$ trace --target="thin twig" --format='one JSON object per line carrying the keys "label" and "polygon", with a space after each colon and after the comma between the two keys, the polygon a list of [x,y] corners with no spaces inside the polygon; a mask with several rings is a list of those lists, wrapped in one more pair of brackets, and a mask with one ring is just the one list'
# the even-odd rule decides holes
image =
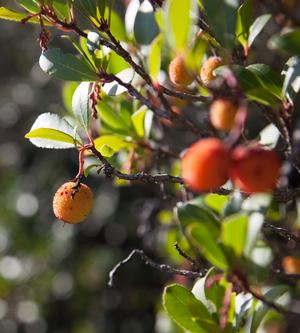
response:
{"label": "thin twig", "polygon": [[264,229],[268,229],[282,237],[287,241],[291,241],[291,240],[297,243],[298,244],[300,244],[300,238],[295,235],[289,230],[285,228],[273,225],[273,224],[268,223],[264,223],[263,226]]}
{"label": "thin twig", "polygon": [[179,254],[181,256],[191,263],[194,267],[197,267],[198,265],[197,261],[184,252],[180,247],[177,241],[174,245],[175,248]]}
{"label": "thin twig", "polygon": [[182,116],[176,113],[171,110],[166,111],[159,108],[154,105],[150,100],[145,97],[136,89],[129,83],[123,82],[120,78],[113,74],[101,73],[100,75],[103,79],[108,81],[108,82],[112,81],[116,81],[120,85],[126,88],[129,94],[133,97],[137,99],[144,105],[145,105],[157,115],[160,117],[170,120],[183,126],[187,128],[192,132],[199,135],[203,136],[207,136],[211,133],[201,133],[201,130],[194,125],[194,124],[187,120]]}
{"label": "thin twig", "polygon": [[115,276],[120,267],[129,262],[135,255],[139,256],[142,261],[147,265],[155,269],[171,274],[184,276],[188,278],[194,279],[199,278],[204,276],[206,272],[206,270],[199,272],[178,269],[171,266],[170,265],[162,264],[157,263],[150,258],[145,254],[143,250],[139,249],[135,249],[131,251],[131,252],[125,259],[121,261],[110,271],[109,275],[109,279],[108,286],[112,287],[114,283]]}

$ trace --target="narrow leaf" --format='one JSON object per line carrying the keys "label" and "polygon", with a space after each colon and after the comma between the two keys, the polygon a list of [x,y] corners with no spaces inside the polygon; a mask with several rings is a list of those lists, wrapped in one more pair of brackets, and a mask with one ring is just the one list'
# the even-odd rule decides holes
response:
{"label": "narrow leaf", "polygon": [[87,132],[90,126],[91,116],[90,99],[89,94],[90,96],[90,83],[88,82],[82,82],[76,89],[73,96],[72,101],[72,109],[73,113],[83,128],[84,128]]}
{"label": "narrow leaf", "polygon": [[250,32],[248,40],[248,44],[249,48],[251,46],[258,35],[269,21],[272,16],[269,14],[264,14],[266,15],[259,16],[250,27]]}
{"label": "narrow leaf", "polygon": [[190,10],[191,12],[191,0],[184,0],[186,1],[178,0],[168,0],[168,17],[170,29],[176,46],[177,50],[182,51],[186,50],[188,46],[188,40],[191,23]]}

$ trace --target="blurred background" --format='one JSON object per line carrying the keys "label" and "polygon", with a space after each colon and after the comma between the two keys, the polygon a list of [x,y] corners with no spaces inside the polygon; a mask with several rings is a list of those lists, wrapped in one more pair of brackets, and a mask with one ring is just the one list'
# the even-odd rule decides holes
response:
{"label": "blurred background", "polygon": [[[52,79],[41,71],[38,65],[40,50],[37,40],[38,28],[28,24],[23,26],[17,23],[1,21],[0,36],[0,220],[0,333],[24,332],[29,333],[86,333],[105,332],[136,333],[172,330],[169,321],[161,319],[156,323],[155,314],[161,305],[161,291],[168,277],[146,267],[136,258],[119,271],[114,288],[107,288],[108,273],[118,261],[128,255],[133,248],[144,247],[151,254],[156,236],[151,230],[153,222],[153,213],[160,202],[160,194],[153,192],[153,188],[145,186],[113,187],[110,182],[98,176],[90,176],[87,181],[94,191],[95,207],[87,222],[77,226],[69,225],[56,221],[52,211],[52,197],[57,188],[64,182],[74,177],[78,167],[76,151],[43,150],[37,148],[24,138],[38,114],[45,112],[65,114],[61,93],[62,83]],[[10,9],[14,7],[13,1],[0,1],[0,5],[9,4]],[[154,327],[158,325],[164,325],[164,330]]]}
{"label": "blurred background", "polygon": [[[37,40],[39,32],[37,27],[27,24],[22,26],[18,23],[1,21],[0,26],[0,217],[0,333],[161,333],[175,333],[179,332],[161,310],[161,294],[164,286],[171,277],[147,267],[138,259],[134,259],[120,269],[117,275],[114,288],[107,288],[108,272],[135,248],[144,248],[146,252],[160,262],[166,262],[166,255],[178,264],[182,262],[172,245],[176,239],[171,209],[174,204],[171,200],[163,200],[165,194],[157,187],[138,184],[128,186],[114,187],[111,182],[98,175],[91,174],[86,182],[94,191],[95,203],[93,212],[86,223],[75,226],[64,224],[56,220],[52,211],[52,197],[59,186],[76,175],[78,166],[76,151],[43,150],[37,148],[24,138],[39,113],[50,112],[66,115],[62,94],[62,82],[52,79],[41,71],[38,64],[40,50]],[[281,23],[274,21],[262,35],[255,46],[251,62],[263,62],[271,65],[276,69],[281,69],[285,61],[267,49],[266,42]],[[267,121],[253,108],[249,123],[249,137],[255,137]],[[0,0],[0,4],[14,8],[13,1]],[[52,43],[62,43],[53,33]],[[257,9],[263,13],[268,9],[262,6]],[[122,11],[122,1],[116,1]]]}

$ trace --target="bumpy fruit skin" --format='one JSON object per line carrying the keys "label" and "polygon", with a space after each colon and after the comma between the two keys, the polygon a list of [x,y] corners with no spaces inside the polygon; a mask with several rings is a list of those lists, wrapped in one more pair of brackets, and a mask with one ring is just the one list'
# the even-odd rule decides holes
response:
{"label": "bumpy fruit skin", "polygon": [[234,124],[235,118],[238,108],[236,104],[229,100],[223,99],[217,99],[211,104],[210,109],[210,120],[212,124],[216,129],[228,132],[231,130]]}
{"label": "bumpy fruit skin", "polygon": [[279,177],[282,163],[280,158],[276,152],[271,150],[267,150],[259,146],[250,148],[244,147],[237,147],[232,153],[233,164],[230,173],[232,179],[236,186],[240,188],[241,191],[248,193],[270,192],[275,188]]}
{"label": "bumpy fruit skin", "polygon": [[215,75],[213,73],[213,72],[216,68],[221,66],[224,65],[224,62],[222,58],[221,57],[213,56],[211,57],[209,57],[203,64],[200,71],[200,78],[204,85],[208,85],[215,77]]}
{"label": "bumpy fruit skin", "polygon": [[290,274],[300,274],[300,259],[299,257],[291,256],[285,256],[282,261],[282,266],[285,273]]}
{"label": "bumpy fruit skin", "polygon": [[219,188],[221,186],[229,179],[229,172],[231,165],[230,149],[226,145],[216,138],[209,138],[200,140],[192,145],[187,151],[183,157],[181,163],[181,175],[187,185],[193,190],[197,192],[208,191]]}
{"label": "bumpy fruit skin", "polygon": [[92,208],[93,202],[93,194],[90,188],[86,185],[81,183],[77,193],[75,195],[72,199],[72,193],[74,190],[75,182],[66,182],[58,189],[54,196],[53,201],[53,210],[55,215],[57,219],[63,221],[67,223],[74,224],[81,222],[87,217],[90,212]]}
{"label": "bumpy fruit skin", "polygon": [[176,85],[183,86],[187,86],[193,82],[195,77],[193,74],[187,67],[183,56],[179,55],[173,59],[169,65],[169,77],[172,83]]}

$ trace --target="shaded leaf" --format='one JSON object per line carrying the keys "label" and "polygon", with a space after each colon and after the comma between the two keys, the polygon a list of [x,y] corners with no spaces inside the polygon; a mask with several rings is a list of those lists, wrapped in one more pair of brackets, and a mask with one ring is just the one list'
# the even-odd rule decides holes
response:
{"label": "shaded leaf", "polygon": [[196,246],[199,248],[207,260],[208,260],[214,265],[218,267],[223,270],[226,270],[228,267],[228,263],[224,252],[221,246],[217,242],[215,237],[210,231],[208,227],[203,224],[193,223],[195,224],[190,225],[188,229],[188,233]]}
{"label": "shaded leaf", "polygon": [[71,54],[67,54],[63,53],[60,49],[51,49],[42,53],[39,60],[40,67],[47,73],[59,79],[70,81],[97,81],[97,74],[91,70],[89,66],[82,60],[77,58]]}

